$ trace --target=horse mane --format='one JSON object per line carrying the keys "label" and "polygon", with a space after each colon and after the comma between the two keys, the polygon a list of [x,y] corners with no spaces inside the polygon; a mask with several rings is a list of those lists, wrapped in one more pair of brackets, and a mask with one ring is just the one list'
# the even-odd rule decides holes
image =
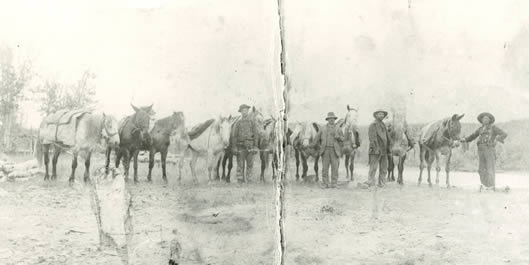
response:
{"label": "horse mane", "polygon": [[217,120],[214,119],[210,119],[206,121],[197,125],[190,129],[188,133],[190,140],[196,139],[198,137],[208,128]]}
{"label": "horse mane", "polygon": [[264,124],[264,129],[267,129],[268,126],[274,123],[275,123],[275,119],[271,118],[269,118],[265,120],[263,126]]}

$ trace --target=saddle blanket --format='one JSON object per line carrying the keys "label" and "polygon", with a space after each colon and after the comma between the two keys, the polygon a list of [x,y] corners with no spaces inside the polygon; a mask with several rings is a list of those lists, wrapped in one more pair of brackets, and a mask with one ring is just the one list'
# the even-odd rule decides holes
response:
{"label": "saddle blanket", "polygon": [[48,116],[44,120],[41,124],[41,127],[39,132],[39,136],[43,144],[47,144],[56,143],[67,146],[71,146],[75,145],[75,137],[77,129],[78,120],[85,114],[91,112],[87,110],[81,109],[70,111],[66,110],[62,110]]}

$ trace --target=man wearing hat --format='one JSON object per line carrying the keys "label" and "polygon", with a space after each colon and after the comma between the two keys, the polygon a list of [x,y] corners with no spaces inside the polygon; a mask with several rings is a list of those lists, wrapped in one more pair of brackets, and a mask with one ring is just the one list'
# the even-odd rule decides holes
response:
{"label": "man wearing hat", "polygon": [[232,136],[235,142],[232,150],[237,157],[237,175],[239,184],[249,181],[253,166],[253,152],[252,150],[257,148],[258,140],[258,133],[257,124],[250,118],[249,113],[250,106],[243,104],[238,108],[242,116],[240,120],[234,125]]}
{"label": "man wearing hat", "polygon": [[[342,154],[342,144],[344,137],[342,130],[335,123],[337,118],[333,112],[329,112],[326,118],[327,122],[328,122],[326,126],[323,126],[316,136],[314,143],[320,144],[321,148],[321,154],[323,158],[323,173],[322,171],[323,188],[336,188],[338,177],[339,159]],[[329,167],[331,167],[332,174],[331,177],[332,177],[330,185],[329,184]]]}
{"label": "man wearing hat", "polygon": [[466,142],[470,142],[477,138],[478,138],[477,144],[478,148],[479,164],[479,172],[481,184],[480,190],[484,187],[495,190],[495,158],[496,160],[495,149],[496,141],[503,143],[507,135],[504,131],[493,125],[495,118],[492,114],[485,112],[478,115],[477,120],[483,125],[462,141]]}
{"label": "man wearing hat", "polygon": [[385,184],[385,177],[387,173],[389,148],[391,139],[385,124],[384,125],[383,119],[387,117],[388,112],[383,110],[376,110],[373,114],[375,121],[370,124],[368,132],[369,140],[369,168],[367,185],[372,186],[376,185],[375,175],[378,167],[379,173],[378,184],[380,188]]}

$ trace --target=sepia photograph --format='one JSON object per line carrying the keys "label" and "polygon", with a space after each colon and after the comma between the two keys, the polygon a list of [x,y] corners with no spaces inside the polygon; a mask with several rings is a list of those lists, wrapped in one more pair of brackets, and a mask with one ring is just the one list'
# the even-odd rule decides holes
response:
{"label": "sepia photograph", "polygon": [[267,0],[190,0],[70,1],[1,1],[0,20],[0,264],[115,264],[332,265],[529,264],[529,142],[527,138],[529,127],[529,1],[382,0],[364,1]]}

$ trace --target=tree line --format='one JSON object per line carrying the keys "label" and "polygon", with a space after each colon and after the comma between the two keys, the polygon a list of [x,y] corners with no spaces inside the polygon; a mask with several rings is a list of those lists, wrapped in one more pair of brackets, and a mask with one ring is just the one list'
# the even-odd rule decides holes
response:
{"label": "tree line", "polygon": [[59,110],[66,109],[71,110],[88,106],[96,102],[95,97],[96,93],[94,82],[96,75],[89,70],[82,71],[80,78],[72,83],[66,83],[41,76],[34,71],[32,58],[21,58],[16,56],[13,49],[9,46],[0,47],[0,118],[1,126],[0,131],[2,138],[0,145],[5,152],[13,149],[14,136],[22,127],[17,118],[21,112],[21,102],[28,101],[37,104],[38,110],[43,117]]}

